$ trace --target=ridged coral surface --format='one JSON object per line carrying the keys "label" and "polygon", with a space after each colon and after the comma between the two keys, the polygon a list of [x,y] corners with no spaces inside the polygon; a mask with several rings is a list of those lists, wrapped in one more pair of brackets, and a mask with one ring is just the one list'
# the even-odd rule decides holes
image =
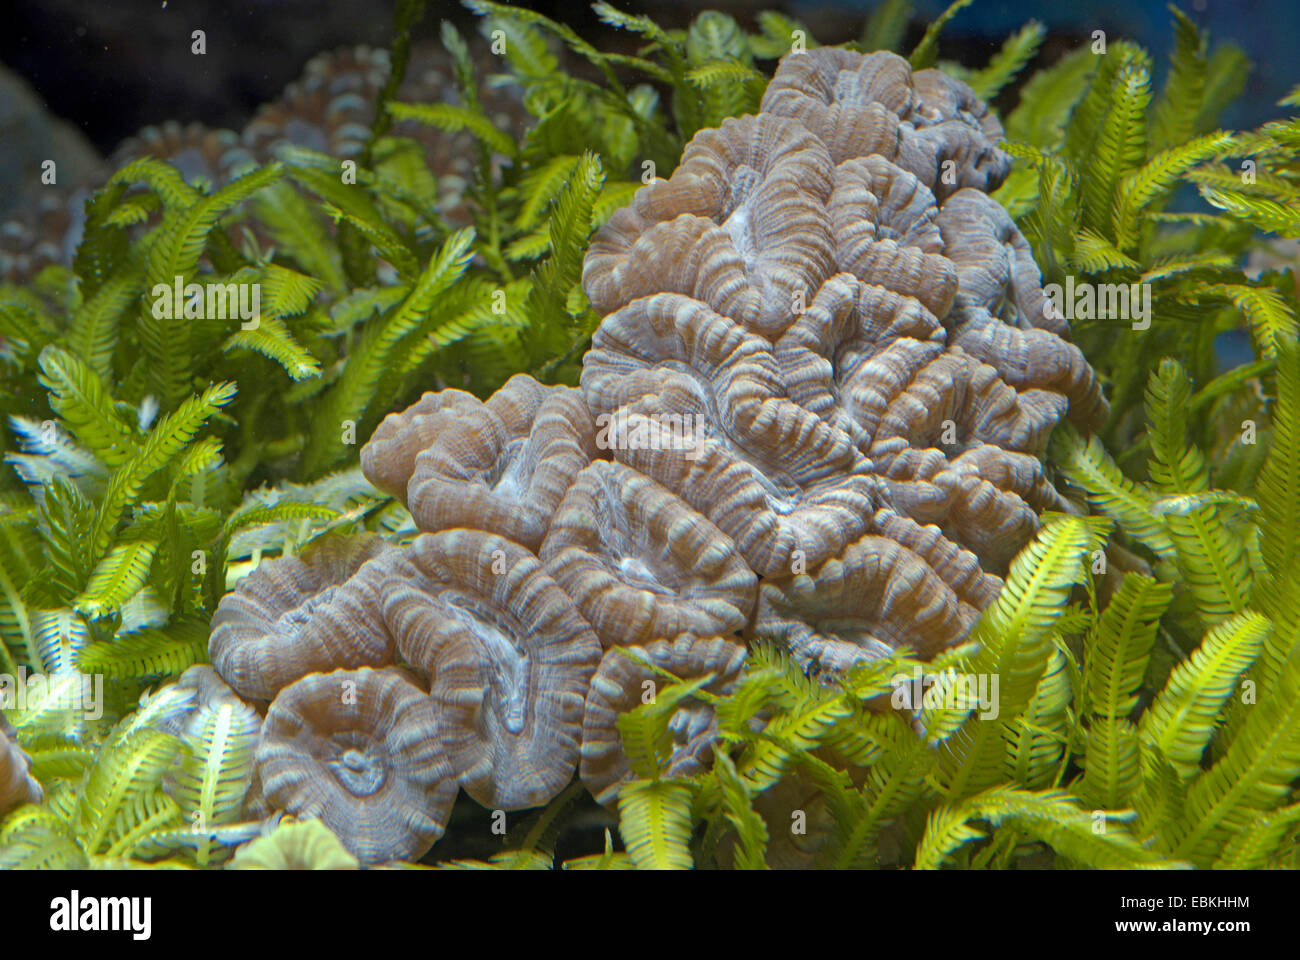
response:
{"label": "ridged coral surface", "polygon": [[[1095,377],[1058,318],[1048,315],[1030,247],[988,192],[1008,173],[997,120],[965,85],[935,71],[914,72],[897,56],[821,49],[784,58],[758,113],[697,134],[671,177],[647,185],[599,231],[584,264],[583,287],[603,317],[584,362],[580,389],[544,386],[519,375],[485,403],[457,390],[430,395],[381,424],[361,455],[366,477],[407,504],[424,535],[332,585],[322,616],[354,588],[370,598],[402,656],[440,707],[435,736],[450,774],[483,804],[512,808],[544,803],[568,783],[582,757],[583,778],[605,803],[627,772],[613,720],[638,703],[654,672],[622,657],[626,646],[639,646],[652,663],[687,678],[713,672],[718,691],[740,671],[747,637],[775,638],[811,671],[829,672],[905,647],[926,658],[960,641],[997,594],[1010,559],[1034,535],[1043,509],[1071,509],[1045,476],[1040,456],[1053,426],[1066,417],[1087,429],[1108,414]],[[678,722],[686,765],[708,763],[712,716],[696,709]]]}
{"label": "ridged coral surface", "polygon": [[13,807],[25,803],[40,802],[43,793],[39,784],[29,773],[31,760],[13,739],[14,731],[0,715],[0,813],[6,812]]}
{"label": "ridged coral surface", "polygon": [[[672,177],[647,186],[594,238],[583,277],[588,294],[605,316],[585,362],[582,383],[589,405],[622,430],[612,457],[648,474],[720,527],[763,580],[754,628],[757,634],[782,637],[807,666],[839,667],[905,646],[928,656],[963,639],[979,610],[990,602],[1011,558],[1034,533],[1042,510],[1070,508],[1044,476],[1040,456],[1052,427],[1065,415],[1086,428],[1104,420],[1107,410],[1094,374],[1045,305],[1037,267],[1024,237],[988,193],[1005,177],[1010,163],[996,145],[1001,126],[965,85],[935,71],[914,72],[897,56],[823,49],[786,56],[768,88],[760,115],[731,119],[693,139]],[[685,423],[691,443],[669,444],[654,424]],[[632,426],[647,420],[650,443],[630,443]]]}
{"label": "ridged coral surface", "polygon": [[457,789],[440,751],[438,708],[420,689],[395,670],[360,670],[310,674],[285,688],[269,709],[256,753],[258,787],[267,806],[302,818],[317,817],[342,838],[357,858],[367,863],[421,856],[442,832]]}

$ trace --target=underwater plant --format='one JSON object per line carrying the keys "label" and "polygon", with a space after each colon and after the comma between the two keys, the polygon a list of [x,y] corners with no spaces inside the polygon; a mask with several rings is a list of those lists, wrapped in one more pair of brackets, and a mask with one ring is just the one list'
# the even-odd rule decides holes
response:
{"label": "underwater plant", "polygon": [[[980,70],[938,60],[940,30],[968,0],[936,19],[907,57],[895,53],[907,5],[886,2],[854,45],[819,47],[806,26],[769,11],[750,34],[724,13],[702,12],[681,32],[597,2],[596,15],[645,44],[636,54],[604,52],[540,13],[474,0],[482,44],[443,23],[439,56],[412,47],[425,3],[401,0],[391,55],[359,50],[323,59],[240,134],[166,127],[126,144],[111,177],[88,197],[77,242],[7,252],[0,298],[7,474],[0,497],[0,867],[349,867],[435,862],[446,867],[556,867],[555,844],[575,804],[603,807],[604,845],[564,869],[832,867],[1295,867],[1300,853],[1300,359],[1293,269],[1248,275],[1243,264],[1265,234],[1300,235],[1300,139],[1295,116],[1243,133],[1216,129],[1248,66],[1174,9],[1175,47],[1163,92],[1153,96],[1150,56],[1133,41],[1101,39],[1018,81],[1046,33],[1030,22]],[[480,859],[438,854],[475,803],[510,825]],[[1247,329],[1255,358],[1220,372],[1215,339]]]}

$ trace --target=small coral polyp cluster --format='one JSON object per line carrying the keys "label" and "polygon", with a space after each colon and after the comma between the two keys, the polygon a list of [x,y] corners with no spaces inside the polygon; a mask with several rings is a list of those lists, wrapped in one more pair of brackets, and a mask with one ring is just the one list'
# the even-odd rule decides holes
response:
{"label": "small coral polyp cluster", "polygon": [[[272,162],[283,145],[321,151],[341,160],[359,158],[370,135],[371,112],[390,74],[389,51],[359,46],[318,55],[306,64],[303,76],[274,100],[262,106],[241,132],[173,122],[145,128],[122,143],[109,159],[106,167],[114,171],[147,156],[172,163],[188,181],[206,180],[218,188],[228,184],[251,167]],[[48,186],[0,225],[0,282],[29,282],[45,266],[68,263],[83,234],[85,190]],[[463,193],[472,177],[473,138],[465,131],[451,132],[400,120],[393,130],[422,144],[431,169],[437,172],[440,210],[448,224],[461,227],[471,221]],[[445,59],[432,51],[420,50],[408,66],[397,95],[403,101],[424,103],[454,100],[456,87]],[[502,128],[521,132],[528,118],[519,100],[509,89],[484,87],[484,104]]]}
{"label": "small coral polyp cluster", "polygon": [[[603,227],[590,247],[582,281],[602,320],[584,360],[580,388],[544,385],[518,375],[485,402],[457,389],[431,393],[381,424],[361,454],[367,478],[405,503],[422,533],[406,546],[359,538],[265,563],[225,599],[213,622],[212,663],[241,696],[271,701],[257,754],[253,807],[321,817],[364,862],[419,856],[440,836],[458,785],[488,808],[512,810],[545,804],[578,772],[598,801],[611,803],[628,772],[614,723],[663,672],[685,679],[712,675],[709,690],[724,693],[742,671],[746,639],[777,639],[807,668],[827,674],[905,647],[926,658],[961,641],[998,592],[1010,559],[1035,533],[1041,511],[1072,509],[1045,477],[1040,456],[1050,431],[1064,417],[1087,430],[1108,415],[1093,372],[1044,301],[1038,269],[1024,238],[989,193],[1009,172],[997,121],[963,83],[893,56],[823,49],[786,56],[755,115],[735,118],[695,136],[670,179],[653,181]],[[686,775],[708,763],[717,725],[703,701],[688,698],[673,721],[673,770]]]}

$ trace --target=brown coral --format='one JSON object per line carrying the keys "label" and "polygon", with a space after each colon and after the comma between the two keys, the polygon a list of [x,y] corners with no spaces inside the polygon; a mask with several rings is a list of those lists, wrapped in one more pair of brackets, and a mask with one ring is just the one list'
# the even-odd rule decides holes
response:
{"label": "brown coral", "polygon": [[650,293],[667,292],[689,295],[761,336],[776,336],[791,322],[801,304],[832,270],[833,242],[826,204],[832,188],[833,167],[824,145],[797,123],[762,115],[727,119],[718,129],[701,131],[688,146],[670,180],[658,180],[638,192],[631,205],[617,212],[592,242],[584,268],[583,283],[595,308],[606,314]]}
{"label": "brown coral", "polygon": [[953,262],[944,254],[944,242],[936,222],[938,208],[933,193],[914,176],[879,156],[849,159],[836,168],[835,187],[828,207],[836,240],[836,268],[920,301],[937,318],[945,317],[957,293],[958,277]]}
{"label": "brown coral", "polygon": [[[619,788],[631,775],[616,722],[620,715],[650,700],[659,686],[667,682],[655,667],[685,681],[713,676],[702,689],[713,695],[724,696],[732,690],[744,665],[745,648],[724,638],[682,635],[670,640],[657,640],[631,652],[613,648],[606,653],[592,681],[585,708],[580,773],[584,784],[602,805],[615,802]],[[668,726],[673,740],[672,756],[663,775],[687,778],[708,768],[712,762],[711,748],[717,737],[717,725],[712,707],[699,698],[689,697],[677,704]]]}
{"label": "brown coral", "polygon": [[[999,184],[1010,162],[996,147],[1001,125],[969,87],[936,71],[913,72],[901,57],[825,49],[787,55],[769,86],[761,113],[697,135],[671,179],[649,185],[593,239],[583,280],[593,304],[607,314],[584,362],[583,391],[594,412],[611,419],[612,455],[679,495],[731,537],[756,573],[777,579],[819,566],[868,531],[867,519],[880,505],[939,528],[998,572],[1036,529],[1039,510],[1063,506],[1037,463],[1051,429],[1066,412],[1080,424],[1096,425],[1107,413],[1095,378],[1057,319],[1044,315],[1041,283],[1028,246],[1000,206],[982,192]],[[793,280],[780,287],[762,279],[764,255],[781,249],[772,229],[782,234]],[[782,212],[755,219],[769,197]],[[828,267],[824,241],[828,223],[832,238]]]}
{"label": "brown coral", "polygon": [[243,165],[256,162],[253,155],[242,143],[238,134],[229,130],[208,128],[196,123],[183,125],[173,120],[157,126],[147,127],[121,144],[110,159],[110,167],[119,168],[140,157],[150,157],[167,161],[176,167],[188,183],[202,179],[217,187],[229,182]]}
{"label": "brown coral", "polygon": [[[281,145],[305,148],[338,157],[356,156],[369,138],[373,106],[390,73],[388,50],[358,46],[320,54],[308,62],[302,76],[273,101],[261,107],[240,133],[171,121],[145,129],[122,143],[107,161],[110,171],[142,157],[156,157],[174,163],[188,181],[201,176],[215,187],[224,186],[249,163],[267,164]],[[0,282],[25,283],[48,264],[69,266],[82,234],[89,183],[70,188],[46,185],[10,219],[0,224]],[[389,132],[421,143],[437,182],[440,215],[452,226],[467,226],[472,219],[464,197],[476,164],[473,136],[464,131],[450,132],[412,121],[398,121]],[[441,45],[415,45],[396,100],[415,103],[455,101],[458,96],[448,56]],[[534,121],[515,86],[484,85],[479,94],[493,124],[519,138]],[[478,58],[480,74],[496,71],[499,61],[486,44],[471,42],[471,54]]]}
{"label": "brown coral", "polygon": [[374,486],[396,497],[405,505],[407,501],[407,490],[418,455],[433,444],[447,419],[442,414],[454,419],[482,407],[482,401],[467,392],[455,389],[425,393],[416,403],[404,410],[386,416],[363,447],[360,456],[363,473]]}
{"label": "brown coral", "polygon": [[799,575],[782,584],[766,583],[761,586],[754,630],[757,635],[780,638],[801,664],[817,670],[839,670],[907,648],[926,659],[962,638],[976,619],[977,611],[960,600],[953,591],[917,554],[891,539],[868,534],[848,547],[841,557],[830,560],[811,573]]}
{"label": "brown coral", "polygon": [[833,276],[819,291],[807,310],[775,345],[774,353],[790,397],[849,435],[865,450],[874,434],[892,384],[939,355],[943,348],[944,332],[937,318],[918,300],[876,284],[863,282],[846,273]]}
{"label": "brown coral", "polygon": [[[1096,424],[1107,412],[1094,377],[1057,318],[1046,315],[1038,272],[1027,244],[1002,209],[984,194],[1006,175],[1008,160],[994,145],[1002,128],[968,87],[935,71],[916,72],[891,53],[866,56],[825,48],[785,57],[764,98],[763,113],[697,136],[671,179],[650,185],[594,239],[583,279],[593,303],[607,314],[584,364],[583,389],[593,409],[610,418],[613,455],[681,496],[735,540],[750,567],[769,580],[820,567],[864,534],[878,505],[953,539],[951,547],[999,572],[1037,528],[1037,512],[1065,504],[1043,475],[1039,460],[1049,432],[1066,412],[1082,424]],[[805,256],[808,300],[784,317],[756,314],[739,231],[715,232],[789,170],[798,170],[804,181],[779,188],[791,212],[779,226],[805,250],[819,249],[826,221],[810,210],[812,200],[824,202],[832,233],[835,274]],[[823,142],[835,167],[827,196],[822,156],[803,131]],[[911,554],[898,562],[924,568],[925,560]],[[769,249],[766,230],[753,249]]]}
{"label": "brown coral", "polygon": [[1069,401],[1068,418],[1082,429],[1099,429],[1109,418],[1109,408],[1096,375],[1079,348],[1044,329],[1023,329],[1001,322],[983,309],[962,307],[953,310],[949,317],[952,328],[951,343],[993,367],[1001,378],[1011,386],[1026,393],[1051,393],[1065,398]]}
{"label": "brown coral", "polygon": [[308,675],[282,690],[270,707],[254,760],[267,805],[300,818],[320,818],[359,860],[366,864],[421,856],[441,836],[457,789],[442,751],[441,724],[436,704],[398,671],[364,669]]}
{"label": "brown coral", "polygon": [[392,642],[379,614],[378,576],[382,557],[393,549],[377,536],[327,539],[301,556],[287,556],[264,562],[222,600],[211,622],[209,657],[221,676],[244,697],[267,700],[285,685],[315,671],[381,665],[392,661]]}
{"label": "brown coral", "polygon": [[1002,126],[985,102],[979,99],[969,85],[937,69],[932,68],[916,71],[912,75],[912,83],[915,96],[913,107],[907,117],[916,127],[923,127],[958,119],[975,128],[992,143],[1004,136]]}
{"label": "brown coral", "polygon": [[937,526],[920,524],[885,507],[877,513],[874,519],[874,529],[884,536],[917,554],[953,592],[959,602],[976,610],[984,610],[995,600],[1003,585],[999,578],[985,571],[974,554],[949,540]]}
{"label": "brown coral", "polygon": [[732,538],[751,567],[762,576],[785,576],[800,558],[817,563],[862,532],[862,519],[872,508],[873,485],[863,459],[848,436],[788,397],[778,357],[767,341],[702,303],[680,294],[665,293],[638,299],[607,317],[593,337],[593,346],[584,361],[582,388],[603,429],[600,446],[611,450],[615,458],[670,489]]}
{"label": "brown coral", "polygon": [[911,69],[905,60],[892,53],[880,52],[864,57],[837,48],[820,48],[787,56],[766,89],[760,112],[796,119],[824,142],[836,164],[852,157],[877,155],[893,161],[900,151],[900,117],[910,113],[916,96],[911,84]]}
{"label": "brown coral", "polygon": [[454,403],[424,422],[427,447],[416,457],[405,500],[419,529],[430,532],[457,527],[473,527],[495,532],[535,550],[539,546],[555,510],[576,473],[596,456],[594,422],[577,389],[543,386],[527,375],[515,375],[483,405]]}
{"label": "brown coral", "polygon": [[470,530],[451,530],[418,537],[400,562],[394,564],[383,587],[384,616],[397,638],[403,658],[433,680],[430,695],[444,722],[443,744],[453,771],[472,798],[493,809],[518,809],[545,803],[569,781],[577,764],[583,699],[600,656],[600,644],[572,602],[529,552],[504,538]]}
{"label": "brown coral", "polygon": [[1065,509],[1065,501],[1046,480],[1038,457],[1064,403],[1035,405],[1036,396],[1021,395],[1001,381],[993,369],[958,352],[939,356],[892,385],[902,388],[893,396],[884,396],[869,452],[890,493],[886,499],[901,512],[923,522],[939,523],[956,541],[970,548],[996,572],[1004,571],[1011,557],[1037,529],[1037,514],[1046,509]]}
{"label": "brown coral", "polygon": [[583,361],[582,390],[603,431],[597,445],[618,455],[628,448],[626,418],[612,417],[612,413],[634,407],[644,416],[657,420],[662,430],[677,431],[680,442],[670,445],[675,451],[699,452],[683,435],[694,430],[694,440],[715,442],[731,457],[760,461],[780,461],[780,469],[800,479],[817,479],[851,468],[856,454],[843,437],[824,427],[786,396],[780,368],[769,342],[748,332],[708,307],[680,294],[660,294],[638,300],[608,317],[593,336],[593,346]]}
{"label": "brown coral", "polygon": [[735,541],[742,556],[755,572],[766,577],[787,575],[793,566],[831,555],[860,532],[866,515],[872,507],[876,481],[868,472],[868,464],[846,436],[786,398],[760,398],[745,407],[736,435],[729,434],[706,416],[681,419],[650,395],[619,410],[609,423],[609,442],[617,459],[673,491]]}
{"label": "brown coral", "polygon": [[[512,809],[545,803],[570,780],[581,752],[583,781],[606,803],[627,773],[615,722],[654,673],[623,656],[629,644],[672,674],[731,682],[744,652],[718,633],[777,638],[808,668],[831,672],[905,648],[926,659],[961,641],[999,592],[1009,560],[1034,535],[1041,511],[1070,507],[1047,479],[1040,459],[1052,428],[1066,416],[1087,428],[1108,416],[1097,378],[1046,303],[1031,247],[988,192],[1009,170],[997,119],[966,85],[893,56],[822,48],[784,58],[757,114],[697,133],[671,177],[646,186],[594,236],[583,269],[584,290],[601,316],[576,391],[518,376],[485,402],[457,390],[431,394],[381,424],[361,455],[367,478],[404,501],[425,535],[372,568],[384,629],[427,683],[440,720],[439,749],[451,776],[488,807]],[[673,728],[681,747],[672,771],[686,777],[706,762],[712,719],[694,703]]]}
{"label": "brown coral", "polygon": [[738,430],[738,406],[781,395],[781,380],[767,341],[698,300],[675,293],[661,293],[638,299],[607,316],[593,335],[591,347],[584,359],[581,379],[583,394],[593,414],[600,417],[647,396],[660,397],[659,404],[679,414],[704,414],[732,433]]}
{"label": "brown coral", "polygon": [[54,185],[42,189],[27,205],[20,215],[0,223],[0,282],[20,284],[28,281],[45,267],[54,264],[67,265],[71,263],[84,226],[84,204],[89,195],[88,190],[66,191]]}
{"label": "brown coral", "polygon": [[266,157],[277,144],[287,142],[336,157],[357,156],[365,145],[368,135],[370,105],[386,81],[389,71],[389,56],[386,50],[358,46],[317,55],[307,63],[302,77],[292,83],[274,100],[260,107],[243,132],[243,139],[248,148]]}
{"label": "brown coral", "polygon": [[0,815],[13,807],[26,803],[39,803],[43,794],[41,786],[29,773],[31,760],[17,744],[12,726],[0,714]]}
{"label": "brown coral", "polygon": [[1053,311],[1041,285],[1041,275],[1028,242],[999,203],[975,189],[960,190],[945,203],[936,220],[944,241],[945,256],[954,262],[960,278],[957,305],[950,322],[956,344],[993,366],[1008,383],[1020,390],[1046,390],[1064,395],[1070,403],[1069,418],[1086,429],[1098,428],[1110,413],[1095,375],[1081,351],[1067,341],[1069,325]]}
{"label": "brown coral", "polygon": [[733,542],[706,519],[654,481],[619,463],[597,462],[581,471],[562,503],[540,552],[548,571],[573,599],[604,645],[634,644],[686,632],[706,634],[738,633],[746,625],[754,600],[757,580],[737,553]]}
{"label": "brown coral", "polygon": [[893,53],[879,52],[863,56],[846,50],[826,47],[787,56],[766,89],[760,111],[798,120],[825,142],[835,163],[855,157],[878,155],[915,175],[940,198],[965,186],[987,191],[997,188],[1010,171],[1010,158],[995,145],[1002,132],[997,120],[964,84],[931,70],[913,74],[907,62]]}

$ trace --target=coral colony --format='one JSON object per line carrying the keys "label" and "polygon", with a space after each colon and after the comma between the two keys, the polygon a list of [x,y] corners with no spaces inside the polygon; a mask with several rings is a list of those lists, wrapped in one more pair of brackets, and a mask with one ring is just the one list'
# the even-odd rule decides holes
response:
{"label": "coral colony", "polygon": [[[614,722],[654,673],[629,662],[620,647],[642,645],[652,664],[725,692],[744,662],[743,634],[781,635],[799,662],[828,673],[908,644],[928,656],[961,642],[998,591],[1009,560],[1035,533],[1039,510],[1069,508],[1044,476],[1039,458],[1047,433],[1065,415],[1085,426],[1106,415],[1094,376],[1061,323],[1048,321],[1028,244],[988,193],[1008,172],[997,122],[963,84],[886,52],[865,56],[827,48],[782,60],[759,112],[696,135],[671,178],[648,185],[596,235],[586,262],[583,285],[604,317],[583,365],[582,388],[546,387],[521,374],[484,402],[457,389],[433,393],[382,423],[361,453],[368,479],[405,502],[423,533],[404,549],[371,540],[264,563],[223,602],[212,622],[211,661],[239,697],[271,700],[256,756],[254,809],[320,817],[364,863],[420,856],[441,834],[458,785],[489,810],[542,806],[565,787],[576,768],[595,797],[610,803],[627,773]],[[709,763],[716,727],[707,704],[688,699],[674,719],[673,770],[688,771]],[[667,423],[693,441],[625,442],[630,434],[654,437]]]}

